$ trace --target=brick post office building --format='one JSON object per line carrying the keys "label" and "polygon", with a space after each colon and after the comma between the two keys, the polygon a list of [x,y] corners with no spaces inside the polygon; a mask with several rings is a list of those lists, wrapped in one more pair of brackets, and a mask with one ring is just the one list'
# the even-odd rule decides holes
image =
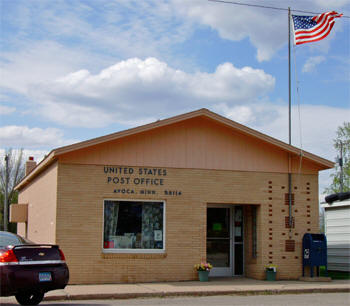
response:
{"label": "brick post office building", "polygon": [[[29,166],[35,166],[16,188],[19,192],[19,203],[11,206],[11,220],[18,223],[18,233],[36,242],[57,243],[63,248],[70,270],[70,284],[85,284],[190,280],[198,278],[192,266],[203,261],[210,261],[214,266],[210,276],[243,276],[259,279],[265,278],[265,264],[277,264],[277,279],[295,279],[301,276],[302,268],[301,244],[303,233],[319,231],[318,182],[318,172],[332,167],[334,163],[296,148],[204,109],[196,111],[102,137],[55,149],[36,167],[34,161],[29,161]],[[292,173],[290,202],[288,172]]]}

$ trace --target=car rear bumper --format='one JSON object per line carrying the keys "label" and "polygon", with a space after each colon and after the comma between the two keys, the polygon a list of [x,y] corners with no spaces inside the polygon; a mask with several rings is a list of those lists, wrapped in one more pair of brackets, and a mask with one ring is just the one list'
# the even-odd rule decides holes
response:
{"label": "car rear bumper", "polygon": [[[1,296],[7,296],[14,295],[18,292],[38,290],[45,292],[52,290],[65,288],[69,280],[69,271],[67,266],[64,262],[63,264],[53,265],[4,265],[0,266],[0,292]],[[51,281],[39,281],[39,273],[43,272],[50,272],[51,276]]]}

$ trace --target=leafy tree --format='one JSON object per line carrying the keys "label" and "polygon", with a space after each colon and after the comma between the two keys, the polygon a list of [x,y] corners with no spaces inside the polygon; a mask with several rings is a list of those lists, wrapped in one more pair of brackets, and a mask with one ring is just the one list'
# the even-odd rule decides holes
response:
{"label": "leafy tree", "polygon": [[[1,158],[0,163],[0,213],[1,217],[0,220],[2,229],[7,230],[14,231],[16,228],[16,224],[11,224],[8,227],[8,208],[11,203],[16,203],[18,198],[18,194],[14,189],[24,176],[25,172],[25,166],[23,153],[23,149],[15,150],[10,149],[5,151],[5,158]],[[7,203],[5,203],[5,191],[7,185]],[[7,214],[4,213],[6,208]],[[7,164],[6,161],[6,155],[7,157]],[[5,215],[7,216],[5,219]]]}
{"label": "leafy tree", "polygon": [[[343,168],[343,192],[350,191],[350,122],[344,122],[342,126],[339,126],[336,133],[336,137],[334,140],[334,147],[339,153],[338,157],[343,156],[342,160]],[[335,167],[335,172],[330,176],[334,179],[332,183],[327,189],[326,187],[325,192],[329,194],[341,192],[341,169],[339,159],[338,160]],[[342,149],[342,154],[340,153]]]}

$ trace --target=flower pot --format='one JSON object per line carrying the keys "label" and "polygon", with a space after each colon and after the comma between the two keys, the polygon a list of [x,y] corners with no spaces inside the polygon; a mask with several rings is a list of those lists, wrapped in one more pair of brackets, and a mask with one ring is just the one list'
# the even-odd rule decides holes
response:
{"label": "flower pot", "polygon": [[209,274],[210,271],[198,271],[199,280],[203,282],[208,282],[208,278]]}
{"label": "flower pot", "polygon": [[272,271],[266,270],[266,280],[271,281],[275,281],[276,279],[276,272]]}

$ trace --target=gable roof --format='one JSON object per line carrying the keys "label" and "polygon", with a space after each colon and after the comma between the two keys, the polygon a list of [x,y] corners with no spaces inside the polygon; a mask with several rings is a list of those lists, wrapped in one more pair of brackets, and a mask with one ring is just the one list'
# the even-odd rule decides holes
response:
{"label": "gable roof", "polygon": [[299,148],[295,147],[269,136],[247,127],[229,119],[203,108],[198,110],[183,114],[137,127],[125,130],[74,144],[54,149],[38,164],[36,168],[25,177],[16,187],[16,189],[20,189],[36,177],[40,173],[53,163],[58,160],[59,156],[74,151],[83,149],[100,144],[144,132],[170,125],[194,118],[203,117],[208,118],[233,130],[262,141],[272,145],[294,156],[300,156],[317,164],[320,170],[328,169],[333,167],[334,163],[321,157],[305,151],[301,151]]}

